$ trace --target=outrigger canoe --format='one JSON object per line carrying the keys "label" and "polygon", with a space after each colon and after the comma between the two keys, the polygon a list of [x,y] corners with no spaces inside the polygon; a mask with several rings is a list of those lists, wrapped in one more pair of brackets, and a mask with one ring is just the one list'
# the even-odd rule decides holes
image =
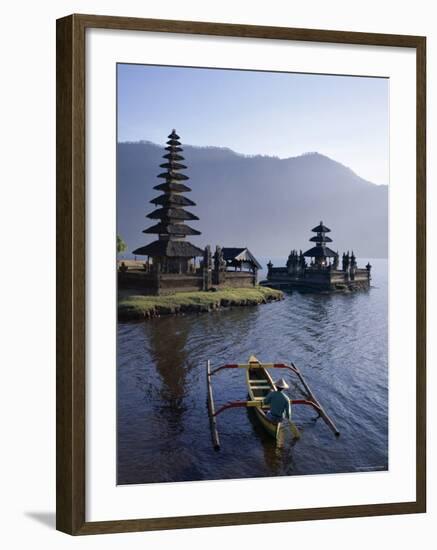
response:
{"label": "outrigger canoe", "polygon": [[[271,391],[275,391],[276,388],[272,378],[266,368],[263,368],[253,355],[249,360],[250,367],[246,369],[246,381],[248,389],[249,399],[251,401],[262,403],[264,399]],[[271,436],[278,440],[280,424],[270,419],[267,415],[269,408],[268,406],[255,406],[254,411],[258,421],[267,432]]]}
{"label": "outrigger canoe", "polygon": [[[213,445],[215,449],[220,449],[220,442],[217,425],[217,416],[226,410],[233,408],[246,407],[253,407],[258,421],[268,434],[278,441],[280,434],[281,423],[274,422],[266,415],[270,408],[262,402],[270,391],[277,389],[269,372],[272,369],[282,369],[292,373],[297,376],[305,394],[305,399],[291,399],[292,405],[307,405],[317,412],[317,418],[322,418],[335,435],[339,436],[340,432],[314,395],[299,369],[294,364],[276,363],[261,363],[255,356],[251,356],[247,364],[227,364],[211,370],[211,362],[207,360],[207,372],[208,408]],[[216,410],[214,400],[212,384],[212,377],[222,370],[240,368],[246,369],[246,380],[249,398],[248,400],[235,401],[226,403]],[[297,436],[299,430],[290,422],[293,433]]]}

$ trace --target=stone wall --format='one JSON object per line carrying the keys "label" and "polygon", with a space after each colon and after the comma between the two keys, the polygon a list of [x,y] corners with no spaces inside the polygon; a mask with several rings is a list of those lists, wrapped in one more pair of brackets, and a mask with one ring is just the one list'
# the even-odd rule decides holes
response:
{"label": "stone wall", "polygon": [[358,268],[360,269],[356,269],[354,276],[354,281],[367,281],[368,279],[368,273],[367,269]]}
{"label": "stone wall", "polygon": [[245,271],[225,271],[223,281],[221,286],[236,288],[245,288],[252,287],[256,285],[256,276],[254,273]]}
{"label": "stone wall", "polygon": [[148,273],[144,270],[136,270],[130,269],[127,271],[117,271],[118,283],[118,289],[129,289],[137,291],[141,294],[157,294],[156,290],[158,286],[156,275]]}
{"label": "stone wall", "polygon": [[160,274],[160,294],[164,294],[174,292],[184,292],[199,291],[203,289],[203,274],[196,275],[180,274],[182,275],[164,274]]}
{"label": "stone wall", "polygon": [[164,274],[148,273],[144,270],[129,270],[127,271],[118,271],[118,285],[120,289],[129,289],[137,291],[142,294],[163,294],[180,291],[185,291],[185,292],[202,290],[203,286],[203,274]]}
{"label": "stone wall", "polygon": [[205,290],[209,290],[214,287],[219,288],[229,287],[236,288],[246,288],[256,286],[256,276],[253,272],[241,271],[221,271],[212,278],[211,273],[201,270],[195,274],[184,274],[150,273],[144,270],[131,268],[125,271],[118,271],[118,285],[119,289],[133,290],[141,294],[150,294],[154,295],[168,294],[174,292],[188,292]]}
{"label": "stone wall", "polygon": [[282,288],[299,288],[313,290],[351,290],[365,288],[369,288],[369,274],[367,269],[356,269],[351,273],[336,269],[315,269],[311,267],[307,268],[303,274],[298,275],[289,274],[286,268],[281,267],[279,268],[270,268],[268,275],[268,284]]}

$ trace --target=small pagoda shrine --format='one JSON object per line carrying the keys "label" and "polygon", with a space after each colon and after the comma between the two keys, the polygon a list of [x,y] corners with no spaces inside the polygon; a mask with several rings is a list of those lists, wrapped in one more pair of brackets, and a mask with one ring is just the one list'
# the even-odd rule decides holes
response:
{"label": "small pagoda shrine", "polygon": [[326,227],[321,220],[318,226],[314,227],[311,231],[317,234],[310,238],[310,242],[315,242],[317,245],[303,253],[303,257],[308,257],[312,259],[311,265],[321,268],[331,265],[331,258],[338,267],[338,254],[325,245],[334,241],[331,238],[325,234],[331,231],[328,227]]}
{"label": "small pagoda shrine", "polygon": [[267,283],[271,286],[298,288],[315,291],[334,291],[368,289],[370,285],[371,273],[371,266],[369,262],[365,268],[358,268],[354,252],[343,253],[341,270],[339,266],[339,254],[326,245],[333,242],[331,238],[326,234],[332,231],[321,222],[311,230],[315,235],[308,239],[316,245],[304,252],[292,250],[289,256],[285,267],[274,267],[271,260],[268,265]]}
{"label": "small pagoda shrine", "polygon": [[183,194],[192,190],[182,182],[190,179],[180,171],[186,169],[186,165],[179,163],[185,158],[180,154],[183,150],[179,138],[174,128],[164,149],[168,152],[163,156],[165,162],[159,166],[166,170],[157,176],[166,180],[153,188],[163,193],[150,201],[157,208],[146,216],[153,220],[159,220],[156,224],[144,230],[145,234],[158,234],[158,239],[147,245],[134,250],[132,254],[147,256],[147,264],[150,270],[171,274],[194,273],[196,257],[203,256],[204,251],[185,240],[187,236],[200,235],[200,231],[194,229],[184,222],[188,220],[199,220],[197,216],[186,210],[185,207],[195,206],[195,203]]}

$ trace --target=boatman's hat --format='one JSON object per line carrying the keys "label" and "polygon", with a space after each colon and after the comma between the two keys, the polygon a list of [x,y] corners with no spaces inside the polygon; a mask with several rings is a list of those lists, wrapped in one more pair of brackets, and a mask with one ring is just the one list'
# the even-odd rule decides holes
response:
{"label": "boatman's hat", "polygon": [[279,389],[288,389],[289,387],[288,383],[283,379],[285,378],[281,378],[275,382],[275,386]]}

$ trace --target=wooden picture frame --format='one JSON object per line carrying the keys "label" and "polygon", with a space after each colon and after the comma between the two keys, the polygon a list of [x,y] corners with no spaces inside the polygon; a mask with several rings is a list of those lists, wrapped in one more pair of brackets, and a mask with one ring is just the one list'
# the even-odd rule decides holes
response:
{"label": "wooden picture frame", "polygon": [[[280,522],[426,512],[426,403],[425,336],[426,235],[425,231],[426,211],[426,38],[418,36],[412,36],[211,23],[84,15],[73,15],[57,20],[57,312],[57,530],[73,535]],[[85,314],[86,310],[85,289],[85,162],[85,31],[90,28],[221,36],[380,46],[414,49],[416,53],[417,117],[417,178],[416,183],[417,205],[417,334],[416,499],[410,502],[254,512],[216,514],[212,515],[87,522],[85,511],[85,439],[86,417],[85,394]]]}

